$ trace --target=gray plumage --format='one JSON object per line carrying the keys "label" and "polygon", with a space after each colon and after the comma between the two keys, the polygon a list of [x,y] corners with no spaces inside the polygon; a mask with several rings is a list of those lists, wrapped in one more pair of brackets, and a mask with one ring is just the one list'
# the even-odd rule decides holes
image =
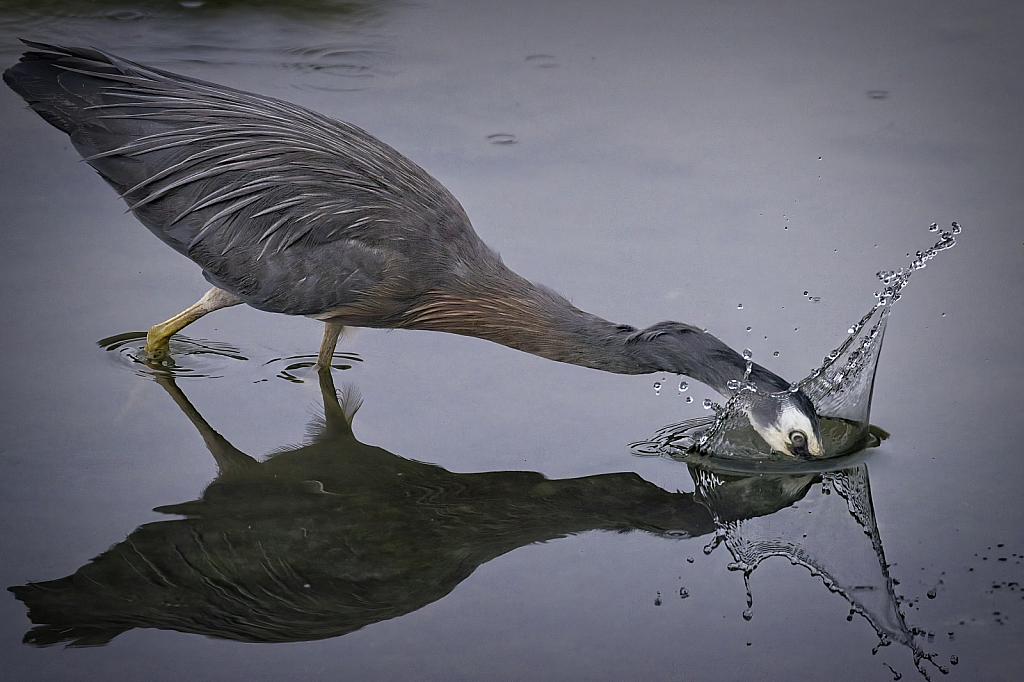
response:
{"label": "gray plumage", "polygon": [[[337,330],[342,325],[436,330],[478,337],[558,361],[626,374],[668,371],[688,375],[728,395],[728,381],[743,378],[746,361],[718,339],[689,325],[667,321],[641,331],[582,312],[556,293],[517,276],[478,238],[459,202],[424,170],[362,129],[292,104],[151,68],[97,50],[26,43],[32,47],[3,77],[44,119],[67,134],[81,155],[119,192],[133,214],[161,240],[202,267],[205,278],[226,294],[165,334],[214,309],[240,302],[265,311],[316,317]],[[789,382],[754,364],[749,379],[766,392],[786,391]],[[814,416],[813,408],[802,394],[793,394],[801,410]],[[332,352],[337,336],[326,335],[321,355]]]}

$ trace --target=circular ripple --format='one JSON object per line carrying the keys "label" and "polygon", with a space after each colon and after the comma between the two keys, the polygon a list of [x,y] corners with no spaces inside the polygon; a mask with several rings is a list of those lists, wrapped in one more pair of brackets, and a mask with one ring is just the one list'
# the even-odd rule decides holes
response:
{"label": "circular ripple", "polygon": [[165,375],[170,374],[178,378],[218,378],[230,360],[248,361],[239,349],[230,345],[214,341],[195,339],[177,334],[170,339],[170,355],[161,361],[150,360],[145,350],[146,332],[128,332],[99,340],[98,345],[108,351],[117,365],[144,376]]}
{"label": "circular ripple", "polygon": [[[303,383],[311,377],[315,378],[315,374],[312,370],[316,366],[317,358],[316,354],[299,355],[273,359],[264,363],[264,367],[282,367],[275,377],[296,383]],[[332,359],[331,368],[338,370],[347,370],[352,369],[354,363],[363,361],[358,355],[350,353],[335,353]]]}

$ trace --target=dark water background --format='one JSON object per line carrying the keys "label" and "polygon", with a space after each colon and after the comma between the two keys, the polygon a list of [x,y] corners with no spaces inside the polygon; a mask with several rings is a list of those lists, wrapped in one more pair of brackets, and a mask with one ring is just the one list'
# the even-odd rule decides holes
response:
{"label": "dark water background", "polygon": [[[867,455],[875,521],[905,622],[954,680],[1017,680],[1024,618],[1020,421],[1024,176],[1023,9],[1014,3],[436,2],[298,3],[0,3],[0,56],[6,67],[22,52],[16,37],[101,47],[144,63],[297,102],[364,127],[427,169],[460,199],[481,236],[520,274],[552,286],[585,310],[639,326],[671,318],[698,324],[790,379],[805,376],[871,304],[877,270],[898,268],[934,240],[929,223],[964,225],[959,246],[915,276],[889,322],[871,420],[893,436]],[[104,646],[41,648],[20,642],[33,624],[12,594],[0,599],[0,640],[5,680],[539,679],[854,680],[916,676],[910,648],[895,643],[876,652],[876,630],[804,567],[767,559],[750,577],[754,615],[747,621],[743,577],[724,546],[704,554],[716,526],[693,503],[694,479],[678,461],[632,456],[628,446],[667,423],[702,414],[703,386],[680,394],[673,376],[623,377],[561,365],[476,340],[430,333],[360,330],[340,345],[354,356],[335,380],[357,386],[365,401],[352,426],[358,440],[387,452],[349,456],[327,476],[292,472],[221,509],[237,525],[209,531],[234,542],[237,565],[264,567],[242,537],[255,524],[273,560],[291,557],[306,506],[270,513],[279,499],[347,484],[351,526],[322,532],[351,542],[365,597],[390,606],[349,620],[353,632],[315,641],[252,644],[229,619],[198,633],[131,627]],[[290,357],[315,353],[321,325],[238,307],[216,313],[186,330],[190,338],[235,347],[234,355],[187,355],[174,389],[97,341],[146,327],[179,311],[206,290],[198,270],[147,234],[60,135],[4,87],[0,92],[2,226],[0,233],[0,585],[16,586],[66,577],[115,544],[111,587],[99,592],[94,610],[142,600],[129,578],[147,554],[137,527],[181,518],[151,510],[198,499],[218,472],[186,405],[240,451],[258,458],[303,439],[323,405],[316,383],[282,379]],[[832,565],[863,550],[854,533],[829,549]],[[410,494],[431,512],[392,518]],[[190,528],[164,544],[187,556]],[[808,503],[824,493],[814,481],[795,500]],[[147,606],[152,616],[178,608],[158,600]],[[394,487],[397,474],[418,477],[416,487]],[[320,592],[304,607],[313,612],[330,598]],[[336,542],[313,550],[329,564]]]}

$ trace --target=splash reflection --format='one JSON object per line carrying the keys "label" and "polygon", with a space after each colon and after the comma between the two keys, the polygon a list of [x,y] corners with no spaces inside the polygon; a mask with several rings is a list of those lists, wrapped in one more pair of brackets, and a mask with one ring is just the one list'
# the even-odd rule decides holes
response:
{"label": "splash reflection", "polygon": [[742,571],[747,592],[747,608],[742,617],[753,619],[753,597],[749,578],[762,562],[771,557],[787,558],[794,566],[803,566],[829,590],[842,596],[850,605],[849,621],[856,615],[862,616],[878,634],[879,644],[872,652],[896,642],[911,650],[915,667],[927,680],[926,661],[945,674],[948,670],[932,661],[934,654],[925,652],[914,638],[924,632],[908,626],[890,576],[872,504],[867,464],[861,463],[851,467],[817,473],[743,476],[718,472],[698,465],[690,465],[697,499],[713,513],[717,529],[714,540],[704,549],[708,555],[723,543],[734,558],[729,570]]}

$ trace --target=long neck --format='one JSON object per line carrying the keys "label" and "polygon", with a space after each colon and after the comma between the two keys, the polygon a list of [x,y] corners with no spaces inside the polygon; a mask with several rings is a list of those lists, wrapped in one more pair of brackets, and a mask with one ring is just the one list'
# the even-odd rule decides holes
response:
{"label": "long neck", "polygon": [[528,281],[507,270],[500,276],[448,283],[444,290],[430,293],[404,315],[400,327],[439,331],[481,338],[552,360],[623,374],[638,374],[652,371],[627,352],[625,341],[636,330],[625,325],[618,325],[578,309],[558,294]]}
{"label": "long neck", "polygon": [[[715,337],[694,327],[678,323],[661,323],[641,331],[630,326],[613,323],[579,309],[557,294],[507,271],[502,277],[456,283],[443,291],[431,294],[406,313],[400,327],[441,331],[485,339],[552,360],[623,374],[642,374],[662,371],[686,375],[710,386],[724,395],[729,395],[728,381],[743,378],[746,363],[740,355]],[[755,373],[768,372],[755,365]]]}

